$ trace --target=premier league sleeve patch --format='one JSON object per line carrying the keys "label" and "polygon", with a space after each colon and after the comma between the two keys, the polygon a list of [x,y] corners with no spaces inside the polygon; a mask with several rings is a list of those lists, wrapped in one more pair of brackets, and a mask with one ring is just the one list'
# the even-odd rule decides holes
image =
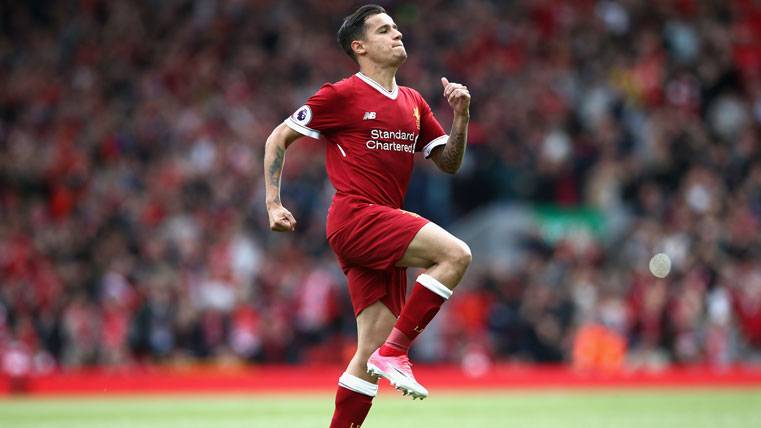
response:
{"label": "premier league sleeve patch", "polygon": [[304,105],[297,110],[292,116],[292,119],[297,123],[303,126],[308,125],[312,118],[312,113],[311,109],[308,105]]}
{"label": "premier league sleeve patch", "polygon": [[286,119],[285,124],[294,130],[302,134],[316,139],[320,138],[320,132],[307,126],[312,119],[312,110],[308,105],[304,105],[295,111],[290,117]]}

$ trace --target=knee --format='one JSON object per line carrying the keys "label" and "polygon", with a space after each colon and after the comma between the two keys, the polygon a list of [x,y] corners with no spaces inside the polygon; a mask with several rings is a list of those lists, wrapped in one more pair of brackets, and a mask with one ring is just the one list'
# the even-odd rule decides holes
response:
{"label": "knee", "polygon": [[464,242],[458,239],[452,247],[449,253],[452,263],[456,266],[459,271],[464,273],[467,268],[468,268],[472,261],[472,253],[469,246]]}

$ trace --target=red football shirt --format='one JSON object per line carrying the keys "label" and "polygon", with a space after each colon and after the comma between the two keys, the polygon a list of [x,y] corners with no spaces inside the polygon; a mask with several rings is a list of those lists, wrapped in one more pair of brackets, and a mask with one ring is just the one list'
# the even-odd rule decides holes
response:
{"label": "red football shirt", "polygon": [[361,72],[333,84],[325,84],[301,107],[285,121],[286,125],[303,135],[326,141],[326,166],[328,176],[336,190],[335,202],[342,199],[401,208],[413,167],[414,152],[423,152],[427,158],[434,147],[446,144],[448,137],[426,102],[418,92],[410,88],[396,85],[390,92]]}

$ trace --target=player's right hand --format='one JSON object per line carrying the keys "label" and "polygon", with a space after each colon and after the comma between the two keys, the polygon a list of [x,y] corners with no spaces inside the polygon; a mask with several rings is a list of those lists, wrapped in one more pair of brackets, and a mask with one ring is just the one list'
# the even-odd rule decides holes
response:
{"label": "player's right hand", "polygon": [[268,214],[271,231],[282,232],[287,232],[294,231],[297,223],[292,214],[285,208],[281,204],[268,208]]}

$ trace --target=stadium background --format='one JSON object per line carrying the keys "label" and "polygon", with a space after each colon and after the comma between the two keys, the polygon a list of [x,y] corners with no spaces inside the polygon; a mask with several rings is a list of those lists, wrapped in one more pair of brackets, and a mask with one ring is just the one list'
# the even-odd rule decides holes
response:
{"label": "stadium background", "polygon": [[[290,235],[269,233],[263,203],[262,150],[266,135],[324,82],[338,80],[355,70],[333,40],[337,26],[355,3],[343,1],[50,1],[0,2],[0,363],[6,377],[40,376],[92,367],[115,369],[196,364],[342,364],[352,352],[355,331],[343,277],[324,239],[324,216],[331,196],[319,143],[304,139],[288,151],[282,199],[299,221],[299,231]],[[455,296],[415,348],[415,361],[461,365],[474,375],[502,363],[565,363],[591,370],[673,366],[725,368],[756,363],[761,356],[761,146],[761,5],[755,1],[562,1],[384,1],[402,30],[410,58],[400,71],[398,83],[419,89],[445,126],[452,114],[440,95],[439,76],[467,84],[473,96],[468,154],[462,171],[454,177],[442,175],[429,162],[419,161],[406,206],[462,236],[474,249],[474,264]],[[671,275],[660,281],[647,272],[647,259],[662,250],[675,262]]]}

